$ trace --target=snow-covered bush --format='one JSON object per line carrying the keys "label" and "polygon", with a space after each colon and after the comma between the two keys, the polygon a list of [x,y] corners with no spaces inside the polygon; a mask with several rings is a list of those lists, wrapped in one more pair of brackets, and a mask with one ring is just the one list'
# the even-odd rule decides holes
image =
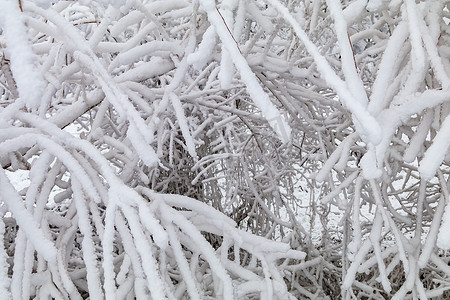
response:
{"label": "snow-covered bush", "polygon": [[[47,1],[21,1],[0,1],[0,48],[0,163],[0,232],[5,247],[0,247],[0,295],[15,299],[243,299],[359,299],[447,297],[450,288],[448,260],[450,210],[444,214],[448,201],[449,91],[449,1],[299,1],[295,0]],[[28,180],[17,183],[17,175]]]}

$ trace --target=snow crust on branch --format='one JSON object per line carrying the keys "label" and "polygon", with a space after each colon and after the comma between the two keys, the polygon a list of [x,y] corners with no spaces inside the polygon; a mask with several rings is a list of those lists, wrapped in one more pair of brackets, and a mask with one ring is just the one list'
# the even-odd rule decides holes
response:
{"label": "snow crust on branch", "polygon": [[37,58],[32,49],[24,22],[25,21],[19,9],[18,2],[14,1],[2,1],[0,4],[0,9],[2,13],[0,17],[0,25],[6,40],[6,48],[10,57],[11,63],[11,70],[15,78],[20,98],[26,105],[30,109],[35,109],[39,107],[44,88],[44,84],[42,76],[36,65]]}

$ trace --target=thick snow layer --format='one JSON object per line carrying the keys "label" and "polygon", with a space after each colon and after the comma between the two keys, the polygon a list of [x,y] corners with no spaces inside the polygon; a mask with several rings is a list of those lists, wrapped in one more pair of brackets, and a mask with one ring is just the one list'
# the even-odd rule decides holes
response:
{"label": "thick snow layer", "polygon": [[[85,5],[89,5],[90,2],[97,2],[106,5],[111,5],[117,7],[119,7],[123,5],[128,1],[126,0],[79,0],[81,4]],[[46,1],[49,2],[51,1]]]}
{"label": "thick snow layer", "polygon": [[426,179],[431,179],[435,174],[437,170],[443,161],[445,157],[448,152],[450,145],[450,116],[447,116],[440,129],[438,133],[434,139],[432,144],[425,153],[424,157],[420,163],[419,170],[422,177]]}
{"label": "thick snow layer", "polygon": [[[1,295],[6,299],[12,299],[11,292],[10,294],[9,286],[11,281],[8,275],[8,271],[7,262],[8,256],[3,245],[1,245],[0,248],[0,295]],[[0,237],[2,241],[4,240],[5,228],[5,224],[3,219],[4,218],[0,219]],[[1,210],[0,209],[0,214],[4,214],[5,213]]]}
{"label": "thick snow layer", "polygon": [[217,42],[217,38],[215,30],[213,26],[210,26],[203,35],[202,40],[198,47],[197,51],[189,55],[187,61],[188,63],[193,65],[195,69],[200,70],[204,67],[211,58],[212,54]]}
{"label": "thick snow layer", "polygon": [[[362,137],[369,142],[376,145],[381,141],[382,132],[380,126],[374,116],[368,112],[365,105],[362,101],[355,98],[356,93],[352,93],[347,85],[334,71],[324,56],[322,56],[316,45],[310,40],[305,32],[300,26],[285,6],[276,0],[267,0],[279,13],[282,18],[293,27],[294,31],[314,60],[321,75],[328,85],[336,91],[341,102],[352,112],[352,116],[354,120],[355,126]],[[346,23],[340,18],[338,18],[342,24]]]}
{"label": "thick snow layer", "polygon": [[57,249],[55,247],[52,241],[49,240],[41,229],[39,225],[28,210],[24,207],[22,199],[12,185],[4,170],[0,170],[0,190],[2,191],[0,198],[8,207],[12,214],[18,222],[19,227],[23,230],[37,252],[45,258],[48,262],[52,263],[56,262]]}
{"label": "thick snow layer", "polygon": [[387,0],[369,0],[367,5],[366,8],[369,11],[377,11],[382,9],[390,2]]}
{"label": "thick snow layer", "polygon": [[404,153],[403,157],[406,162],[413,162],[416,158],[420,150],[424,147],[424,143],[429,132],[433,119],[433,110],[428,110],[424,115],[414,135],[411,139],[407,148]]}
{"label": "thick snow layer", "polygon": [[19,95],[26,104],[27,108],[39,108],[42,96],[44,89],[44,84],[42,76],[36,65],[38,58],[33,52],[32,47],[28,40],[27,30],[25,26],[23,16],[20,12],[17,1],[0,1],[0,26],[3,30],[3,34],[5,37],[7,46],[6,50],[10,58],[11,64],[11,69],[16,82]]}
{"label": "thick snow layer", "polygon": [[357,0],[349,3],[347,7],[343,10],[343,16],[345,20],[348,25],[351,25],[357,21],[361,18],[366,7],[368,0]]}
{"label": "thick snow layer", "polygon": [[372,93],[370,97],[370,102],[367,109],[373,114],[376,115],[382,111],[387,105],[386,92],[389,86],[392,82],[393,77],[395,73],[395,68],[393,68],[403,46],[404,41],[408,38],[407,23],[403,21],[398,24],[388,42],[376,75],[375,81],[372,87]]}
{"label": "thick snow layer", "polygon": [[197,160],[197,156],[195,146],[195,144],[186,119],[182,106],[181,102],[174,92],[170,94],[170,99],[176,115],[177,116],[178,124],[179,125],[184,138],[185,139],[187,148],[190,155],[196,160]]}
{"label": "thick snow layer", "polygon": [[353,96],[355,100],[359,101],[364,106],[368,104],[368,98],[363,83],[357,72],[355,59],[350,41],[349,34],[347,31],[347,23],[341,7],[340,2],[328,0],[327,3],[335,22],[335,30],[340,48],[342,67],[348,89]]}
{"label": "thick snow layer", "polygon": [[437,245],[438,247],[443,249],[450,250],[450,205],[448,204],[447,204],[442,220],[441,226],[440,227],[437,241]]}

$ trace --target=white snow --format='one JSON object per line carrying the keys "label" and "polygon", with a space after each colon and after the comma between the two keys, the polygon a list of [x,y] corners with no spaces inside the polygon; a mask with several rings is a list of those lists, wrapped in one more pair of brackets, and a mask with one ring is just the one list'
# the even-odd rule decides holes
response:
{"label": "white snow", "polygon": [[342,68],[347,86],[348,89],[353,96],[355,100],[359,101],[363,106],[367,106],[368,100],[367,95],[362,81],[360,78],[356,68],[356,62],[353,51],[351,46],[349,34],[347,30],[347,23],[343,14],[341,5],[339,1],[327,0],[327,3],[335,22],[335,30],[340,48]]}
{"label": "white snow", "polygon": [[255,75],[250,68],[246,60],[242,55],[232,37],[215,8],[214,1],[208,0],[199,1],[206,12],[207,11],[209,20],[215,29],[222,42],[223,47],[228,51],[234,64],[239,72],[242,80],[245,84],[248,91],[252,99],[256,105],[261,111],[263,115],[267,120],[273,129],[278,135],[283,142],[287,143],[290,139],[291,129],[284,116],[280,115],[278,110],[259,84]]}
{"label": "white snow", "polygon": [[84,5],[89,5],[91,1],[92,2],[97,2],[106,5],[113,5],[111,6],[119,7],[123,5],[128,1],[126,0],[80,0],[80,3]]}
{"label": "white snow", "polygon": [[181,102],[178,97],[175,93],[171,93],[169,96],[177,118],[178,122],[178,124],[182,132],[184,138],[186,142],[186,146],[189,154],[196,160],[198,159],[196,152],[195,143],[193,139],[182,107]]}
{"label": "white snow", "polygon": [[217,40],[217,36],[213,26],[210,26],[203,35],[201,43],[200,43],[196,52],[190,54],[187,59],[188,64],[192,64],[195,69],[200,70],[204,67],[211,58],[212,53],[213,55],[213,50],[216,46]]}
{"label": "white snow", "polygon": [[350,110],[355,121],[355,125],[361,136],[376,146],[380,142],[382,133],[380,126],[375,118],[369,113],[364,105],[352,95],[345,82],[341,80],[333,70],[327,61],[320,53],[317,47],[308,37],[305,32],[290,13],[286,7],[277,0],[268,0],[266,1],[277,9],[281,17],[292,26],[296,34],[303,43],[308,52],[310,53],[317,65],[318,70],[329,86],[335,90],[339,96],[340,101]]}
{"label": "white snow", "polygon": [[31,109],[39,108],[45,84],[44,84],[42,76],[36,65],[38,58],[33,52],[24,22],[23,14],[20,13],[17,1],[0,1],[0,25],[3,30],[3,34],[5,37],[7,46],[6,50],[10,58],[11,64],[11,69],[18,88],[19,95],[25,102],[27,107]]}
{"label": "white snow", "polygon": [[121,18],[112,26],[111,25],[110,31],[111,35],[115,37],[119,36],[119,34],[123,33],[127,28],[129,26],[136,23],[141,21],[145,16],[142,12],[138,10],[135,10],[127,14]]}
{"label": "white snow", "polygon": [[404,153],[403,157],[406,162],[413,162],[424,145],[424,143],[429,132],[433,119],[434,114],[433,110],[428,110],[423,116],[422,120],[419,125],[414,135],[410,141],[408,146]]}
{"label": "white snow", "polygon": [[354,0],[356,1],[351,1],[343,11],[343,16],[345,20],[348,25],[351,25],[361,19],[364,14],[364,11],[368,2],[368,0]]}
{"label": "white snow", "polygon": [[[0,245],[0,294],[7,299],[12,299],[9,287],[11,281],[8,275],[7,253],[6,253],[4,245]],[[0,214],[3,218],[0,218],[0,240],[4,242],[5,226],[5,225],[3,217],[5,215],[4,208],[0,206]]]}
{"label": "white snow", "polygon": [[[431,295],[416,278],[420,268],[429,268],[430,261],[444,273],[450,274],[450,267],[435,253],[450,249],[450,214],[447,180],[450,141],[449,68],[442,18],[442,3],[417,3],[413,0],[368,0],[340,1],[308,1],[289,11],[282,1],[208,0],[190,1],[100,1],[59,2],[50,7],[52,0],[22,1],[25,14],[20,13],[16,1],[0,2],[0,10],[10,13],[0,15],[5,57],[20,63],[10,64],[20,97],[0,110],[0,158],[11,163],[10,169],[22,168],[22,149],[33,149],[23,157],[32,170],[0,171],[0,214],[18,220],[12,280],[8,278],[9,253],[0,246],[0,297],[27,298],[33,297],[81,299],[76,276],[84,276],[91,299],[115,298],[202,299],[205,286],[221,299],[252,297],[266,299],[293,299],[285,283],[287,271],[305,272],[312,266],[329,263],[327,256],[313,258],[290,248],[298,247],[297,237],[290,236],[292,225],[313,242],[311,257],[329,248],[321,239],[325,226],[339,237],[343,228],[350,243],[341,257],[351,260],[340,287],[372,291],[368,283],[355,282],[358,273],[367,271],[388,294],[394,286],[388,277],[399,263],[407,281],[394,297],[401,298],[413,287],[422,299]],[[252,177],[244,163],[242,176],[268,218],[288,231],[282,243],[241,231],[233,220],[207,204],[181,195],[158,194],[147,187],[155,184],[156,166],[167,169],[158,159],[167,157],[171,168],[177,161],[174,143],[180,143],[194,160],[192,184],[200,183],[204,174],[213,173],[218,177],[208,178],[226,186],[221,161],[243,162],[239,144],[251,145],[228,136],[239,117],[246,117],[241,109],[222,105],[222,93],[229,88],[242,89],[227,104],[246,90],[260,112],[283,142],[300,142],[290,137],[289,121],[302,127],[305,120],[320,146],[310,151],[301,141],[301,160],[320,172],[304,181],[300,178],[288,188],[271,182],[264,192],[273,192],[274,202],[266,202],[253,185],[263,174]],[[339,59],[327,56],[313,35],[325,17],[336,34],[331,50]],[[265,69],[269,80],[291,90],[279,98],[283,107],[278,109],[260,82],[265,82],[258,68]],[[311,119],[289,100],[288,93],[306,99],[313,112],[317,104],[326,121]],[[71,21],[89,11],[79,3],[86,3],[100,10],[99,23],[75,24]],[[357,40],[371,39],[375,48],[354,54],[348,38],[363,25],[369,27],[351,37]],[[268,133],[261,116],[253,113],[251,125],[258,124],[253,139]],[[60,130],[82,115],[83,135]],[[201,233],[207,232],[224,238],[219,249],[214,249]],[[234,185],[228,191],[219,185],[219,201],[233,201]],[[198,146],[206,144],[214,154],[197,158]],[[159,86],[138,82],[162,75]],[[29,83],[45,85],[40,73],[50,84],[44,93]],[[251,255],[250,265],[241,265],[242,250]],[[202,140],[203,132],[211,139],[217,132],[219,136],[211,145]],[[323,135],[339,121],[336,136]],[[416,195],[418,181],[422,179],[418,201],[407,201]],[[61,227],[66,232],[55,239],[54,226]],[[299,281],[299,292],[315,298]],[[0,238],[4,233],[6,218],[0,219]],[[52,208],[69,206],[65,216]],[[273,228],[274,239],[279,239],[283,229]],[[90,126],[84,119],[94,105]],[[220,119],[212,111],[218,107],[225,112]],[[326,220],[319,210],[331,208]],[[385,235],[396,243],[385,247]],[[416,234],[402,230],[417,225]],[[325,186],[319,191],[313,184],[323,181]],[[370,26],[364,22],[371,16],[376,22]],[[376,79],[362,82],[360,74]],[[292,62],[286,49],[294,49]],[[67,263],[78,265],[73,273]],[[264,38],[274,47],[264,47]],[[358,166],[359,153],[366,152]],[[310,191],[299,191],[304,183]],[[333,88],[332,97],[323,92]],[[313,78],[317,68],[321,78]],[[279,172],[269,165],[268,172]],[[194,119],[202,112],[204,119]],[[300,170],[302,177],[310,173]]]}
{"label": "white snow", "polygon": [[383,9],[389,2],[389,0],[369,0],[367,5],[366,8],[367,10],[372,12],[373,11],[377,11]]}
{"label": "white snow", "polygon": [[445,211],[442,218],[442,222],[439,229],[439,232],[437,240],[437,246],[442,249],[449,250],[450,250],[450,206],[447,202],[446,208],[445,206]]}
{"label": "white snow", "polygon": [[383,54],[382,59],[377,72],[375,81],[372,88],[372,93],[370,97],[370,102],[367,109],[373,114],[376,115],[388,104],[385,97],[386,95],[386,91],[391,83],[396,70],[393,67],[403,46],[404,41],[408,38],[407,23],[403,21],[399,23],[393,32],[392,36],[389,40],[385,50]]}
{"label": "white snow", "polygon": [[[233,62],[230,55],[231,55],[227,49],[223,48],[221,55],[220,70],[218,76],[222,89],[230,89],[234,73],[234,67]],[[234,32],[233,11],[238,3],[238,1],[232,0],[226,0],[222,2],[221,9],[217,11],[219,11],[225,25],[230,34]],[[232,34],[233,40],[237,38]]]}
{"label": "white snow", "polygon": [[[147,55],[151,55],[157,52],[166,52],[171,55],[182,54],[182,48],[178,45],[172,42],[164,41],[152,41],[142,45],[136,46],[126,51],[120,52],[110,64],[108,68],[111,72],[115,68],[123,65],[127,65],[139,60],[143,57]],[[165,64],[171,65],[170,61],[157,61],[154,66],[146,66],[151,69],[160,68],[164,69]],[[160,57],[155,55],[152,59],[163,59]]]}
{"label": "white snow", "polygon": [[380,167],[377,162],[377,157],[375,151],[375,150],[372,146],[372,148],[368,150],[364,156],[362,158],[360,162],[360,165],[363,171],[364,178],[369,179],[374,179],[378,178],[382,175],[382,171]]}
{"label": "white snow", "polygon": [[116,77],[116,82],[120,83],[129,81],[131,82],[133,81],[138,82],[164,74],[174,68],[174,65],[172,61],[157,56],[153,56],[148,62],[144,62],[140,63],[135,67],[127,71]]}
{"label": "white snow", "polygon": [[34,219],[30,212],[24,207],[22,199],[11,184],[3,169],[0,172],[0,188],[2,192],[0,195],[0,199],[6,204],[20,227],[25,233],[28,239],[39,254],[43,256],[48,262],[53,263],[56,261],[57,250],[54,244],[45,235],[39,225]]}
{"label": "white snow", "polygon": [[438,133],[434,139],[432,144],[425,153],[424,157],[420,163],[419,170],[422,177],[428,180],[432,178],[443,161],[448,152],[450,144],[450,116],[447,116],[445,120],[442,124],[440,129]]}

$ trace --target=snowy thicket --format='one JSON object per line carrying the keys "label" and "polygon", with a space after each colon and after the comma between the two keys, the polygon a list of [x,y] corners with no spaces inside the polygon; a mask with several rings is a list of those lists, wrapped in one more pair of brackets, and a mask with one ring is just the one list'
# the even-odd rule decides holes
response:
{"label": "snowy thicket", "polygon": [[0,1],[0,238],[0,299],[295,299],[421,299],[450,297],[450,255],[450,206],[446,209],[449,197],[450,95],[450,1],[379,0],[327,1],[272,0],[48,1]]}

